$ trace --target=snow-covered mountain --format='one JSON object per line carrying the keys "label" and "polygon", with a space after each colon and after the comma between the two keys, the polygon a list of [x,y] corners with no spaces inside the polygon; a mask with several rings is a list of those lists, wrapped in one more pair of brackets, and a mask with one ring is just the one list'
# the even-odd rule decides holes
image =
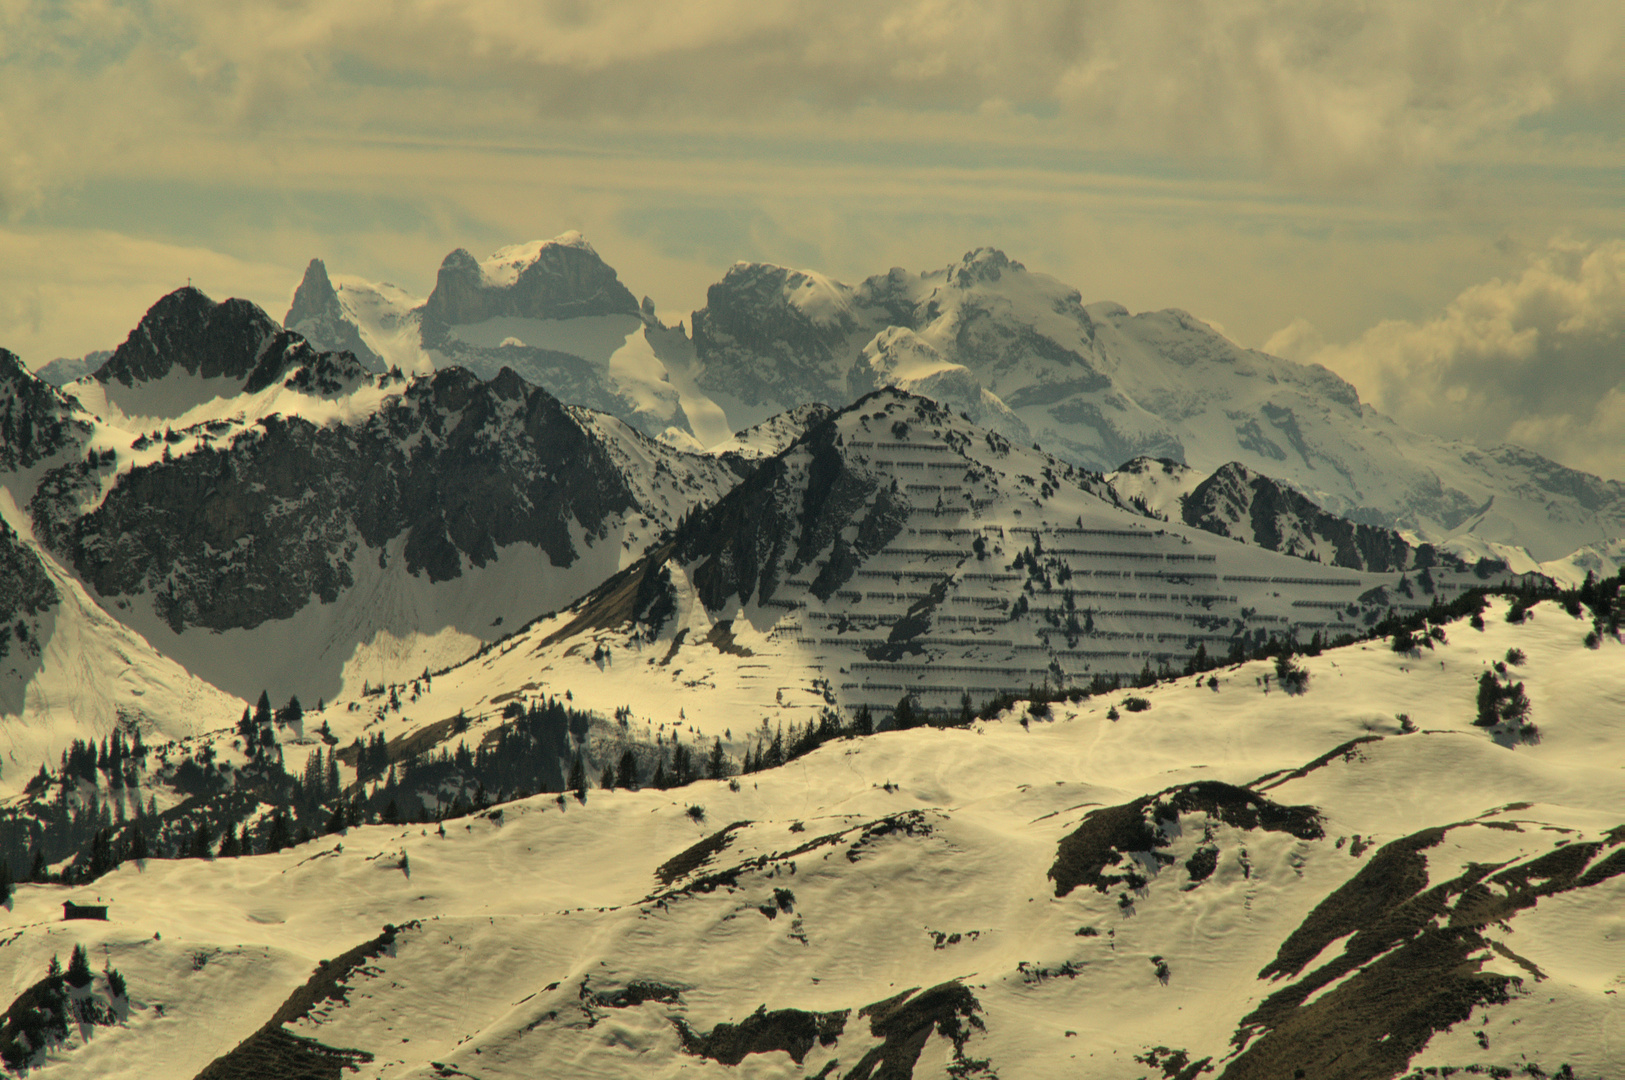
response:
{"label": "snow-covered mountain", "polygon": [[353,351],[364,360],[410,372],[462,365],[488,379],[506,367],[565,401],[616,416],[647,434],[693,450],[726,441],[732,431],[721,409],[692,383],[693,348],[682,328],[662,325],[649,298],[639,302],[580,233],[569,232],[555,239],[507,246],[481,261],[462,248],[446,255],[429,298],[418,300],[394,286],[342,275],[330,278],[322,261],[312,259],[283,323],[325,349]]}
{"label": "snow-covered mountain", "polygon": [[741,457],[686,454],[649,439],[613,418],[569,407],[507,370],[488,381],[461,367],[417,377],[369,374],[349,353],[321,353],[244,301],[215,303],[193,289],[162,298],[102,368],[60,394],[18,368],[9,384],[35,404],[0,431],[0,479],[32,534],[120,621],[194,674],[245,698],[265,689],[314,701],[368,681],[381,683],[454,661],[517,624],[565,604],[641,554],[646,545],[691,509],[719,498],[748,468]]}
{"label": "snow-covered mountain", "polygon": [[[1625,1066],[1612,1026],[1625,969],[1617,916],[1625,897],[1625,793],[1615,718],[1625,685],[1617,640],[1587,648],[1583,623],[1549,603],[1514,625],[1497,601],[1478,630],[1457,621],[1421,661],[1375,641],[1306,658],[1303,692],[1281,693],[1260,661],[1141,691],[1134,712],[1120,693],[1031,712],[1023,704],[960,730],[916,729],[834,741],[782,767],[671,790],[590,791],[582,801],[540,794],[442,824],[366,824],[253,858],[146,858],[80,886],[24,884],[0,920],[6,938],[5,999],[43,1000],[48,963],[82,944],[95,959],[83,991],[106,1021],[67,1025],[46,1051],[14,1043],[21,1058],[58,1077],[360,1075],[411,1078],[579,1077],[1015,1077],[1376,1080],[1471,1075],[1613,1080]],[[1513,737],[1472,724],[1479,683],[1514,652],[1539,736]],[[372,715],[328,708],[338,739],[371,731]],[[63,901],[106,906],[107,921],[60,922]],[[672,722],[693,694],[660,704]]]}
{"label": "snow-covered mountain", "polygon": [[898,268],[851,286],[815,273],[759,264],[737,264],[714,286],[692,321],[700,384],[740,428],[809,399],[839,405],[883,384],[922,392],[1017,441],[1033,440],[1072,464],[1105,472],[1139,456],[1170,458],[1208,475],[1229,461],[1290,484],[1328,511],[1365,523],[1401,528],[1437,543],[1459,535],[1525,548],[1540,561],[1625,535],[1625,485],[1580,473],[1511,445],[1486,450],[1408,432],[1360,401],[1354,388],[1329,371],[1240,348],[1197,319],[1176,310],[1133,315],[1115,303],[1084,305],[1078,291],[986,247],[943,269],[916,275]]}
{"label": "snow-covered mountain", "polygon": [[930,400],[887,389],[812,426],[801,439],[760,465],[715,505],[688,517],[671,539],[578,602],[493,644],[477,661],[439,674],[418,707],[427,715],[496,715],[507,696],[530,684],[607,714],[629,704],[633,717],[658,718],[681,700],[689,727],[706,741],[718,736],[736,757],[759,724],[805,724],[827,706],[889,709],[905,694],[926,708],[958,707],[964,694],[976,705],[1012,688],[1089,686],[1100,680],[1127,680],[1291,636],[1304,643],[1362,633],[1391,610],[1418,612],[1467,588],[1506,580],[1503,566],[1471,565],[1388,532],[1380,546],[1371,527],[1354,554],[1380,551],[1382,559],[1346,569],[1331,563],[1346,536],[1326,531],[1297,557],[1185,523],[1152,520],[1117,497],[1105,480],[971,424]]}

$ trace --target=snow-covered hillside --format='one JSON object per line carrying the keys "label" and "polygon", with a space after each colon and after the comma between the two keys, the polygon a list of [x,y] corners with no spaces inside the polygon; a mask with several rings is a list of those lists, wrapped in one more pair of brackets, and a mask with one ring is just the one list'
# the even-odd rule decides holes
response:
{"label": "snow-covered hillside", "polygon": [[957,707],[966,693],[975,705],[1010,689],[1077,686],[1181,667],[1198,654],[1216,658],[1290,634],[1303,643],[1363,632],[1391,610],[1414,612],[1505,576],[1412,548],[1390,533],[1394,562],[1381,572],[1347,569],[1242,543],[1181,522],[1155,522],[1117,501],[1104,481],[965,422],[923,398],[885,390],[811,428],[801,440],[762,465],[713,507],[689,518],[669,543],[566,610],[542,618],[436,678],[409,714],[418,717],[495,716],[520,688],[560,695],[605,714],[626,707],[629,721],[669,722],[670,702],[683,702],[683,729],[707,742],[718,736],[736,757],[763,725],[804,724],[827,706],[889,708],[907,694],[927,708]]}
{"label": "snow-covered hillside", "polygon": [[1076,290],[985,247],[944,269],[915,275],[899,268],[851,286],[815,273],[741,262],[709,290],[707,306],[692,317],[700,386],[725,408],[735,428],[812,399],[838,405],[885,384],[925,393],[1024,444],[1030,439],[1072,464],[1106,472],[1140,456],[1169,458],[1208,474],[1230,461],[1288,483],[1329,511],[1364,522],[1409,530],[1434,543],[1461,535],[1528,549],[1538,562],[1625,535],[1625,488],[1510,446],[1486,450],[1411,433],[1360,401],[1354,388],[1327,370],[1240,348],[1206,324],[1178,310],[1132,314],[1111,302],[1085,306]]}
{"label": "snow-covered hillside", "polygon": [[[1470,1074],[1606,1080],[1625,1071],[1615,1027],[1625,968],[1617,914],[1625,900],[1625,778],[1617,735],[1625,675],[1618,640],[1583,643],[1588,624],[1547,603],[1512,625],[1501,601],[1418,656],[1368,642],[1303,660],[1308,684],[1286,694],[1257,662],[1142,691],[1136,712],[1121,693],[1037,713],[1021,707],[961,730],[918,729],[836,741],[782,768],[682,788],[532,797],[444,825],[360,826],[267,856],[132,862],[84,887],[20,885],[4,925],[9,995],[21,994],[78,943],[128,981],[123,1023],[77,1026],[46,1055],[44,1077],[287,1076],[300,1067],[383,1077],[676,1077],[1307,1077],[1354,1080]],[[1473,726],[1478,684],[1512,654],[1539,736]],[[107,905],[108,922],[61,922],[62,901]],[[364,714],[328,710],[340,739],[365,730]],[[668,720],[702,694],[667,699]],[[110,994],[97,974],[87,993]]]}

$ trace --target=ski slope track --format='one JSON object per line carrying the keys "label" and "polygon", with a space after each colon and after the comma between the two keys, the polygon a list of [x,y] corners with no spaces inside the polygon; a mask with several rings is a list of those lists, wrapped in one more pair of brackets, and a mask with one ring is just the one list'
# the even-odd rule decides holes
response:
{"label": "ski slope track", "polygon": [[[269,856],[132,862],[82,888],[23,884],[1,919],[8,991],[20,995],[78,943],[129,984],[123,1022],[75,1028],[40,1059],[39,1075],[58,1077],[353,1075],[384,1077],[1189,1077],[1354,1080],[1451,1075],[1612,1078],[1624,1072],[1619,995],[1625,988],[1625,771],[1618,740],[1625,660],[1617,639],[1584,645],[1585,622],[1546,602],[1515,626],[1495,601],[1481,631],[1457,621],[1430,651],[1399,655],[1377,640],[1302,659],[1309,682],[1295,694],[1265,681],[1272,665],[1254,662],[1138,691],[1146,707],[1129,712],[1120,693],[1034,714],[1023,705],[964,729],[916,729],[835,741],[784,767],[673,791],[591,791],[584,801],[536,795],[445,826],[361,826]],[[1473,726],[1475,684],[1515,648],[1539,738]],[[342,740],[376,722],[365,713],[329,705],[326,715]],[[107,905],[107,922],[61,922],[62,901]],[[667,721],[696,694],[659,703]]]}

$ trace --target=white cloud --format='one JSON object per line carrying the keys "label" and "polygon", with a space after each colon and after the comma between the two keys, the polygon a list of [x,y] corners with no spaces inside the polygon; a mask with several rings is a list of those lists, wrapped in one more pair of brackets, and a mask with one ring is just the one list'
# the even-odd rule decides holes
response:
{"label": "white cloud", "polygon": [[1441,314],[1424,321],[1389,320],[1378,324],[1349,344],[1302,348],[1316,338],[1312,327],[1297,322],[1271,339],[1269,345],[1296,359],[1323,363],[1354,383],[1367,400],[1411,427],[1486,444],[1514,441],[1568,464],[1611,477],[1625,478],[1625,240],[1587,243],[1561,238],[1531,257],[1518,276],[1485,282],[1463,291]]}

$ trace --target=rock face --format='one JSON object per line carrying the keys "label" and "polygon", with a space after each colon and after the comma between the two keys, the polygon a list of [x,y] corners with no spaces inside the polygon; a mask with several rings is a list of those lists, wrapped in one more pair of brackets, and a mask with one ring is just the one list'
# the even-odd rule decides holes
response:
{"label": "rock face", "polygon": [[282,324],[287,330],[301,335],[320,350],[350,352],[372,373],[382,372],[386,366],[381,358],[365,341],[358,326],[347,317],[321,259],[311,259]]}
{"label": "rock face", "polygon": [[34,551],[22,543],[16,532],[4,520],[0,520],[0,659],[4,659],[15,647],[37,651],[37,616],[58,603],[58,593]]}
{"label": "rock face", "polygon": [[604,315],[642,316],[639,302],[591,247],[578,236],[568,236],[559,240],[504,249],[482,264],[463,248],[447,255],[439,271],[436,286],[424,306],[422,330],[425,347],[440,348],[446,343],[452,327],[502,317],[555,320]]}
{"label": "rock face", "polygon": [[0,474],[31,469],[63,450],[87,429],[87,424],[73,420],[73,405],[57,389],[28,371],[16,355],[0,347]]}
{"label": "rock face", "polygon": [[165,296],[150,308],[134,331],[93,375],[102,397],[95,397],[97,387],[85,386],[79,395],[93,411],[108,405],[128,416],[174,419],[209,398],[253,395],[281,383],[306,393],[332,396],[346,392],[369,374],[350,352],[320,352],[299,334],[282,328],[255,304],[236,298],[217,303],[198,290],[187,286]]}
{"label": "rock face", "polygon": [[688,340],[678,332],[676,342],[654,318],[652,306],[639,303],[580,234],[569,233],[556,239],[503,248],[482,262],[462,248],[445,257],[434,290],[419,312],[422,351],[436,367],[463,366],[489,379],[506,367],[565,401],[617,416],[646,434],[696,449],[700,448],[673,377],[672,366],[687,366]]}
{"label": "rock face", "polygon": [[1426,544],[1421,554],[1391,529],[1351,522],[1326,512],[1301,494],[1268,477],[1257,474],[1238,463],[1228,463],[1202,482],[1183,500],[1182,519],[1187,524],[1284,553],[1314,558],[1336,566],[1382,572],[1432,565],[1437,557]]}
{"label": "rock face", "polygon": [[289,617],[309,603],[332,603],[354,580],[351,565],[363,547],[377,552],[399,537],[406,570],[434,582],[460,577],[465,565],[482,568],[509,544],[539,547],[554,566],[569,567],[577,556],[570,530],[597,534],[609,516],[635,508],[627,482],[557,400],[509,372],[488,384],[464,369],[451,369],[414,383],[363,424],[319,426],[297,417],[270,416],[223,448],[204,450],[122,474],[94,511],[76,516],[85,485],[100,483],[94,469],[80,465],[49,476],[34,499],[33,510],[43,540],[104,598],[148,594],[159,615],[178,633],[190,626],[222,631]]}

